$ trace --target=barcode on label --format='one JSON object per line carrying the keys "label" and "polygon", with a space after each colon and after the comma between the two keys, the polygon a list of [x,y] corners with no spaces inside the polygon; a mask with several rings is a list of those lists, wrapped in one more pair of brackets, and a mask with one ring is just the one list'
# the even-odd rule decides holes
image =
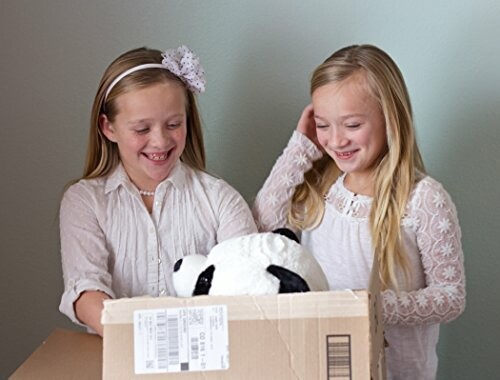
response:
{"label": "barcode on label", "polygon": [[134,361],[136,374],[180,372],[187,371],[219,370],[229,368],[227,307],[223,304],[197,307],[138,310],[134,311]]}
{"label": "barcode on label", "polygon": [[189,322],[190,326],[203,325],[204,323],[204,313],[202,309],[192,309],[194,310],[190,310],[189,317]]}
{"label": "barcode on label", "polygon": [[[167,369],[167,342],[166,313],[162,312],[156,313],[156,338],[157,346],[156,344],[157,351],[156,355],[158,368],[162,370]],[[152,366],[149,368],[153,368]]]}
{"label": "barcode on label", "polygon": [[327,335],[327,380],[352,380],[351,355],[351,339],[350,335]]}
{"label": "barcode on label", "polygon": [[178,313],[173,315],[168,315],[167,319],[168,353],[168,365],[179,365],[179,326],[178,321],[179,323]]}
{"label": "barcode on label", "polygon": [[198,360],[199,358],[199,339],[196,337],[192,337],[191,340],[191,359],[194,360]]}

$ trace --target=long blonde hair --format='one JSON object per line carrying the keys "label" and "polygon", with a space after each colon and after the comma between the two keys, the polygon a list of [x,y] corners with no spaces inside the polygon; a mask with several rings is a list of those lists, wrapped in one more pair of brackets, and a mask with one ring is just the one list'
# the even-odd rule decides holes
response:
{"label": "long blonde hair", "polygon": [[[361,71],[365,74],[372,94],[379,103],[384,116],[387,138],[387,151],[380,161],[375,172],[375,186],[372,206],[369,217],[373,250],[379,261],[380,275],[383,288],[399,286],[396,271],[399,266],[407,280],[410,275],[409,264],[402,244],[401,223],[411,190],[421,174],[425,173],[423,161],[416,142],[410,99],[402,74],[395,63],[387,53],[372,45],[356,45],[346,47],[337,51],[316,68],[312,75],[311,84],[311,94],[320,87],[332,82],[340,82]],[[315,162],[312,169],[306,174],[304,183],[297,187],[293,197],[289,217],[289,223],[303,230],[315,228],[322,220],[325,206],[323,196],[341,173],[333,160],[326,154],[322,159]]]}
{"label": "long blonde hair", "polygon": [[115,78],[128,69],[139,65],[151,63],[161,63],[162,59],[161,51],[143,47],[126,52],[113,61],[105,71],[100,82],[94,101],[91,115],[89,137],[85,165],[82,179],[89,179],[109,175],[116,167],[120,161],[117,145],[106,138],[99,125],[99,116],[104,113],[112,123],[118,112],[116,100],[120,95],[130,91],[169,81],[179,82],[185,90],[186,100],[187,128],[186,145],[180,159],[189,166],[199,170],[205,170],[205,152],[200,118],[194,94],[189,90],[177,76],[164,69],[152,68],[136,71],[121,79],[112,89],[106,98],[106,91]]}

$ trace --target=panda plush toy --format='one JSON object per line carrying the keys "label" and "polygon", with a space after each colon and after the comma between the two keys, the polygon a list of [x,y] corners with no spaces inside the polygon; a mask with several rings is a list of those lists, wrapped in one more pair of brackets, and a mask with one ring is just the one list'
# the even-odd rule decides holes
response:
{"label": "panda plush toy", "polygon": [[256,233],[230,239],[217,245],[205,256],[196,254],[187,256],[177,261],[174,267],[173,278],[174,287],[178,297],[189,297],[199,295],[257,295],[328,290],[328,284],[325,276],[321,268],[311,253],[302,246],[293,232],[287,229],[279,229],[268,233]]}

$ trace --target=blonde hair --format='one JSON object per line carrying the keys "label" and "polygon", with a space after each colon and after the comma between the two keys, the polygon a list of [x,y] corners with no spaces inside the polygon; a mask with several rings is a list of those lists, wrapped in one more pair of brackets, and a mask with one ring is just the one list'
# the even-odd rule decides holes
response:
{"label": "blonde hair", "polygon": [[111,83],[123,72],[135,66],[151,63],[161,63],[162,59],[161,51],[143,47],[126,52],[113,61],[105,71],[99,84],[92,109],[86,159],[82,179],[89,179],[109,175],[116,167],[120,161],[117,145],[106,138],[101,129],[99,123],[100,115],[105,114],[112,123],[118,112],[116,100],[119,96],[127,92],[160,83],[173,81],[182,85],[185,90],[186,100],[187,132],[185,149],[180,157],[181,161],[195,169],[205,171],[205,154],[201,122],[194,94],[184,84],[179,78],[167,70],[159,68],[150,68],[137,71],[126,76],[115,85],[106,98],[106,92]]}
{"label": "blonde hair", "polygon": [[[313,72],[311,80],[311,94],[320,87],[332,82],[342,82],[356,73],[364,73],[372,94],[379,103],[384,116],[387,138],[387,151],[380,160],[374,175],[374,196],[369,218],[373,250],[379,262],[381,280],[383,288],[392,287],[399,288],[396,272],[397,266],[401,269],[406,279],[410,276],[409,264],[402,245],[401,224],[410,193],[415,183],[425,171],[424,165],[416,141],[409,95],[402,75],[396,64],[387,53],[372,45],[356,45],[343,48],[333,54]],[[306,174],[304,183],[297,187],[293,197],[289,218],[291,224],[303,230],[312,229],[320,223],[324,214],[324,195],[340,174],[340,170],[329,156],[325,155],[322,159],[314,163],[313,168]]]}

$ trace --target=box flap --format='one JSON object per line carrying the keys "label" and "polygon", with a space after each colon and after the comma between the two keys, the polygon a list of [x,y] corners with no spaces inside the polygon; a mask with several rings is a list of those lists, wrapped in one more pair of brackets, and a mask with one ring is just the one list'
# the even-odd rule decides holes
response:
{"label": "box flap", "polygon": [[101,378],[102,374],[102,340],[99,336],[86,333],[60,329],[56,329],[10,377],[11,380],[22,380],[26,379],[51,380],[84,379],[93,380]]}
{"label": "box flap", "polygon": [[356,317],[368,316],[369,300],[367,291],[347,291],[314,292],[259,296],[201,296],[190,298],[162,297],[157,298],[151,297],[138,297],[104,301],[104,309],[101,320],[103,325],[112,324],[126,324],[133,323],[133,310],[150,309],[198,306],[220,304],[228,305],[228,320],[245,320],[264,319],[273,320],[285,317],[294,319],[307,318]]}

